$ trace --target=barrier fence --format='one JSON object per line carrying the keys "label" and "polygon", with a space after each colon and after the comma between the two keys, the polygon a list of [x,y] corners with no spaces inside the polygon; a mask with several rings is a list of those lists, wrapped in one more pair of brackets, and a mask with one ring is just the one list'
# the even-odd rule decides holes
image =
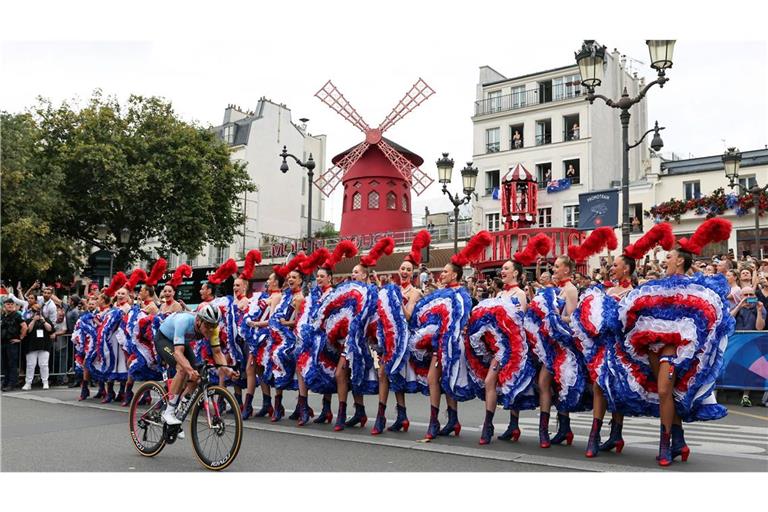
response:
{"label": "barrier fence", "polygon": [[[56,336],[53,342],[53,347],[49,354],[49,383],[53,384],[57,380],[61,383],[67,382],[74,377],[74,347],[71,341],[71,334],[64,334]],[[19,385],[23,384],[26,374],[26,343],[22,340],[19,352],[19,360],[17,363],[19,379]],[[39,378],[39,367],[35,367],[35,372],[36,378]],[[5,379],[4,373],[1,378]]]}

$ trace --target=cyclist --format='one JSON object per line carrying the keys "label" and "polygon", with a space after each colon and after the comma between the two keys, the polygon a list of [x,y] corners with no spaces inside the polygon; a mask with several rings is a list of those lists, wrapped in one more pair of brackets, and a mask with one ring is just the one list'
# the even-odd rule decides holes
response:
{"label": "cyclist", "polygon": [[[195,313],[180,312],[171,315],[161,324],[156,336],[155,343],[158,352],[166,363],[176,369],[176,374],[172,382],[166,408],[162,416],[167,425],[177,425],[181,423],[175,414],[182,390],[187,382],[185,394],[192,392],[196,383],[200,377],[197,371],[193,368],[194,356],[190,343],[208,337],[216,364],[226,365],[226,360],[220,348],[218,323],[220,319],[220,309],[210,304],[205,304]],[[221,383],[228,378],[237,378],[239,373],[227,367],[219,367],[218,371]]]}

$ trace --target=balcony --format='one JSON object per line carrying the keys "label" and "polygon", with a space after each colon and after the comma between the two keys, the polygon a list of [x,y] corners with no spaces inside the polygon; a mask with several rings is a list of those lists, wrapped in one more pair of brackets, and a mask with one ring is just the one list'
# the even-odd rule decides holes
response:
{"label": "balcony", "polygon": [[552,95],[541,98],[538,89],[533,89],[520,93],[498,96],[475,102],[475,116],[491,114],[520,109],[546,103],[558,102],[580,97],[582,93],[581,87],[577,86],[560,84],[552,87]]}
{"label": "balcony", "polygon": [[500,142],[494,142],[492,143],[487,143],[486,146],[486,153],[492,153],[499,152],[501,147],[501,146]]}

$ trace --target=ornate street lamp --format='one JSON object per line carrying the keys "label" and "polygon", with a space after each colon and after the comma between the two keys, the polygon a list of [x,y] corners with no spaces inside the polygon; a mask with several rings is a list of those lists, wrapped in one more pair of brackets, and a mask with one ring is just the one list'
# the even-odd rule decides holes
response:
{"label": "ornate street lamp", "polygon": [[461,171],[462,181],[464,196],[457,194],[453,194],[447,189],[447,185],[451,182],[451,176],[454,163],[453,159],[448,158],[448,153],[442,153],[442,157],[436,163],[438,170],[438,174],[439,182],[443,184],[442,192],[447,195],[454,206],[454,254],[458,254],[458,225],[459,207],[464,204],[468,204],[475,189],[478,172],[476,168],[472,167],[472,162],[467,162],[467,164]]}
{"label": "ornate street lamp", "polygon": [[307,238],[308,254],[313,253],[312,228],[312,197],[313,175],[313,171],[315,167],[315,162],[311,153],[306,161],[303,162],[293,155],[287,152],[287,146],[284,146],[282,151],[279,156],[283,159],[280,168],[281,172],[286,173],[289,169],[287,158],[290,157],[300,166],[307,169],[308,185],[308,203]]}
{"label": "ornate street lamp", "polygon": [[759,215],[760,199],[768,190],[768,184],[762,187],[759,186],[756,181],[753,187],[739,183],[739,173],[742,157],[741,153],[736,147],[731,147],[723,154],[722,159],[726,176],[729,180],[729,188],[738,187],[740,197],[752,196],[755,213],[754,248],[754,257],[759,259],[761,257]]}
{"label": "ornate street lamp", "polygon": [[[630,117],[630,108],[644,98],[650,88],[658,84],[660,88],[669,80],[665,74],[665,70],[672,67],[672,58],[675,44],[675,40],[646,40],[650,55],[651,67],[657,71],[658,78],[644,87],[635,98],[631,98],[625,87],[619,100],[614,100],[595,93],[595,88],[601,85],[603,77],[603,71],[605,59],[605,47],[599,45],[593,40],[585,40],[580,51],[574,53],[581,76],[581,82],[587,89],[587,95],[585,99],[592,104],[598,98],[602,100],[610,107],[621,110],[620,117],[622,128],[622,146],[623,152],[621,190],[622,188],[622,242],[624,247],[628,246],[631,227],[629,213],[629,149],[639,144],[643,138],[636,144],[630,146],[628,140],[628,133]],[[660,138],[654,137],[654,142],[660,142]]]}

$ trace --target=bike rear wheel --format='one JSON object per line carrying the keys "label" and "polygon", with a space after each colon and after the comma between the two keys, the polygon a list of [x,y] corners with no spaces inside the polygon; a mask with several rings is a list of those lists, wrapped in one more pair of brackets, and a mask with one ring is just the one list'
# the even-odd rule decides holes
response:
{"label": "bike rear wheel", "polygon": [[234,397],[224,388],[220,386],[209,386],[206,394],[195,403],[191,412],[191,420],[190,429],[194,450],[199,461],[205,468],[217,471],[227,468],[235,459],[240,449],[243,428],[240,414],[227,415],[226,421],[223,415],[224,411],[219,411],[219,399],[223,400],[232,410],[239,411],[239,406]]}
{"label": "bike rear wheel", "polygon": [[[144,382],[135,393],[129,410],[129,429],[134,446],[141,455],[148,457],[152,457],[160,453],[166,444],[163,428],[162,414],[165,404],[163,387],[158,382]],[[148,404],[143,403],[148,396]]]}

